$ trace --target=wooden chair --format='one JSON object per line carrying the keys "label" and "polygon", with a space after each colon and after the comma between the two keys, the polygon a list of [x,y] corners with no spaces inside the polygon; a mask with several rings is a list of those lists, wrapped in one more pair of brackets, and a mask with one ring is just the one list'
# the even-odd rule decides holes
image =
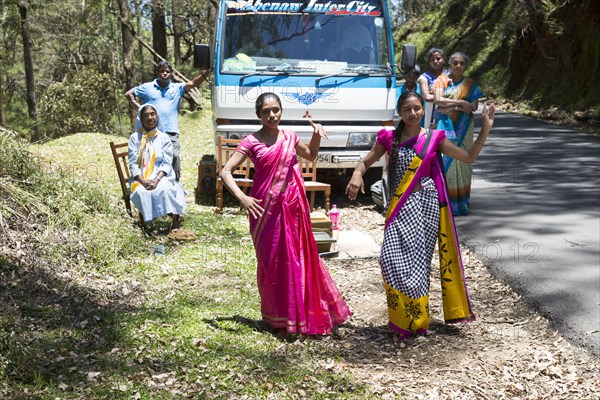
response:
{"label": "wooden chair", "polygon": [[330,206],[331,185],[326,183],[318,182],[316,177],[317,173],[317,163],[315,159],[311,161],[298,156],[298,161],[304,178],[307,195],[310,193],[310,211],[312,212],[314,209],[315,192],[321,191],[324,192],[325,202],[324,208],[326,212],[329,212]]}
{"label": "wooden chair", "polygon": [[[123,198],[127,212],[131,216],[133,216],[131,205],[130,196],[131,193],[129,184],[130,172],[128,161],[128,142],[117,144],[111,141],[110,145],[118,176],[120,184],[122,190]],[[146,227],[142,214],[139,212],[139,216],[142,229],[145,231]]]}
{"label": "wooden chair", "polygon": [[[218,135],[217,140],[217,169],[218,167],[216,186],[216,213],[221,213],[223,206],[223,191],[224,183],[221,177],[221,173],[224,166],[234,153],[241,140],[229,139],[225,139]],[[245,192],[251,187],[253,182],[250,176],[251,167],[252,167],[250,158],[246,158],[246,160],[234,171],[232,173],[235,183],[239,187]]]}
{"label": "wooden chair", "polygon": [[122,191],[123,197],[128,214],[132,215],[130,196],[130,186],[129,188],[130,171],[128,163],[128,142],[117,144],[111,141],[110,145],[116,168]]}

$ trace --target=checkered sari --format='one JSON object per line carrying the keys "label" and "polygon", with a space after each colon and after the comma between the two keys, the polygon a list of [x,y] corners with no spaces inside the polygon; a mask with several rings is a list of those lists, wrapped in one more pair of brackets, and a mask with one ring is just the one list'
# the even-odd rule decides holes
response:
{"label": "checkered sari", "polygon": [[[386,226],[380,259],[389,312],[389,326],[399,334],[407,336],[416,333],[426,333],[430,320],[428,306],[431,265],[436,239],[439,244],[445,322],[469,321],[474,319],[467,293],[458,243],[451,213],[447,205],[447,192],[443,178],[442,168],[437,158],[435,150],[444,138],[438,130],[421,136],[415,141],[403,144],[398,150],[398,160],[396,164],[395,182],[390,182],[396,189],[390,201],[386,215]],[[417,192],[412,191],[418,181],[422,188]]]}
{"label": "checkered sari", "polygon": [[[389,284],[411,298],[416,299],[428,294],[431,262],[439,228],[439,212],[438,195],[433,180],[429,177],[422,177],[421,182],[421,190],[410,195],[399,213],[388,226],[385,231],[380,261],[384,280]],[[402,148],[399,152],[399,172],[397,181],[392,184],[396,188],[415,155],[414,149]]]}

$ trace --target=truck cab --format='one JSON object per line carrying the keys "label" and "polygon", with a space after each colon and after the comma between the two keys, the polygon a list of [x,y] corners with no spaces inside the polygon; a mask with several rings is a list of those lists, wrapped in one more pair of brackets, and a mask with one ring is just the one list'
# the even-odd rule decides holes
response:
{"label": "truck cab", "polygon": [[215,137],[241,138],[260,129],[260,123],[255,112],[255,101],[260,94],[267,91],[276,93],[282,99],[283,117],[280,128],[294,130],[303,142],[308,143],[312,132],[308,118],[325,125],[329,140],[322,141],[318,159],[318,168],[341,174],[354,168],[373,146],[378,131],[393,124],[396,101],[396,72],[390,20],[386,0],[345,1],[341,0],[259,0],[235,1],[221,0],[217,14],[213,50],[214,84],[212,88],[212,106]]}

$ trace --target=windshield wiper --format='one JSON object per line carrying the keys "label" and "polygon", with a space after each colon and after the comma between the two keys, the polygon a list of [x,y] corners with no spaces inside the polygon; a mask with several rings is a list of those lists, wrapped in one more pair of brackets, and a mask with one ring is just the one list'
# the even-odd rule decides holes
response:
{"label": "windshield wiper", "polygon": [[239,78],[241,83],[247,78],[256,75],[262,75],[273,72],[281,74],[286,74],[304,72],[315,72],[317,68],[299,67],[285,63],[277,66],[272,66],[260,67],[253,71]]}
{"label": "windshield wiper", "polygon": [[352,71],[348,69],[344,69],[335,73],[323,76],[316,78],[315,83],[318,85],[320,81],[329,78],[339,76],[346,73],[350,72]]}
{"label": "windshield wiper", "polygon": [[287,63],[284,63],[278,66],[268,66],[267,68],[269,71],[276,72],[290,73],[309,72],[315,72],[317,68],[301,67],[292,65]]}
{"label": "windshield wiper", "polygon": [[317,85],[322,80],[333,77],[339,76],[343,74],[357,74],[360,76],[370,76],[371,73],[390,72],[380,67],[371,67],[367,65],[362,65],[352,68],[346,68],[339,71],[335,73],[323,76],[316,79],[315,82]]}
{"label": "windshield wiper", "polygon": [[244,81],[247,78],[256,75],[262,74],[266,71],[262,71],[256,70],[240,77],[240,83]]}
{"label": "windshield wiper", "polygon": [[374,67],[366,65],[362,65],[354,68],[350,69],[352,72],[356,72],[360,75],[369,75],[372,73],[390,72],[386,69],[381,67]]}

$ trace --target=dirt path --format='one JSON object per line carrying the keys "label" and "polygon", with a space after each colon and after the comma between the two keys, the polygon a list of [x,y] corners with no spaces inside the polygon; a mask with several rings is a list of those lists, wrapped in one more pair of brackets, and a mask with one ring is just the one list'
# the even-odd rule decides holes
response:
{"label": "dirt path", "polygon": [[[438,399],[597,399],[600,395],[600,363],[582,350],[571,345],[550,328],[548,321],[528,308],[519,295],[490,275],[484,265],[467,250],[462,249],[469,291],[477,321],[467,324],[447,325],[443,323],[439,277],[434,270],[431,281],[430,303],[432,318],[431,335],[399,343],[387,327],[387,312],[377,259],[343,260],[328,259],[327,263],[355,316],[337,331],[341,340],[329,340],[328,345],[339,347],[345,356],[345,362],[330,368],[348,369],[362,382],[366,382],[377,398]],[[372,207],[344,207],[343,224],[369,234],[380,244],[382,239],[383,217]]]}

